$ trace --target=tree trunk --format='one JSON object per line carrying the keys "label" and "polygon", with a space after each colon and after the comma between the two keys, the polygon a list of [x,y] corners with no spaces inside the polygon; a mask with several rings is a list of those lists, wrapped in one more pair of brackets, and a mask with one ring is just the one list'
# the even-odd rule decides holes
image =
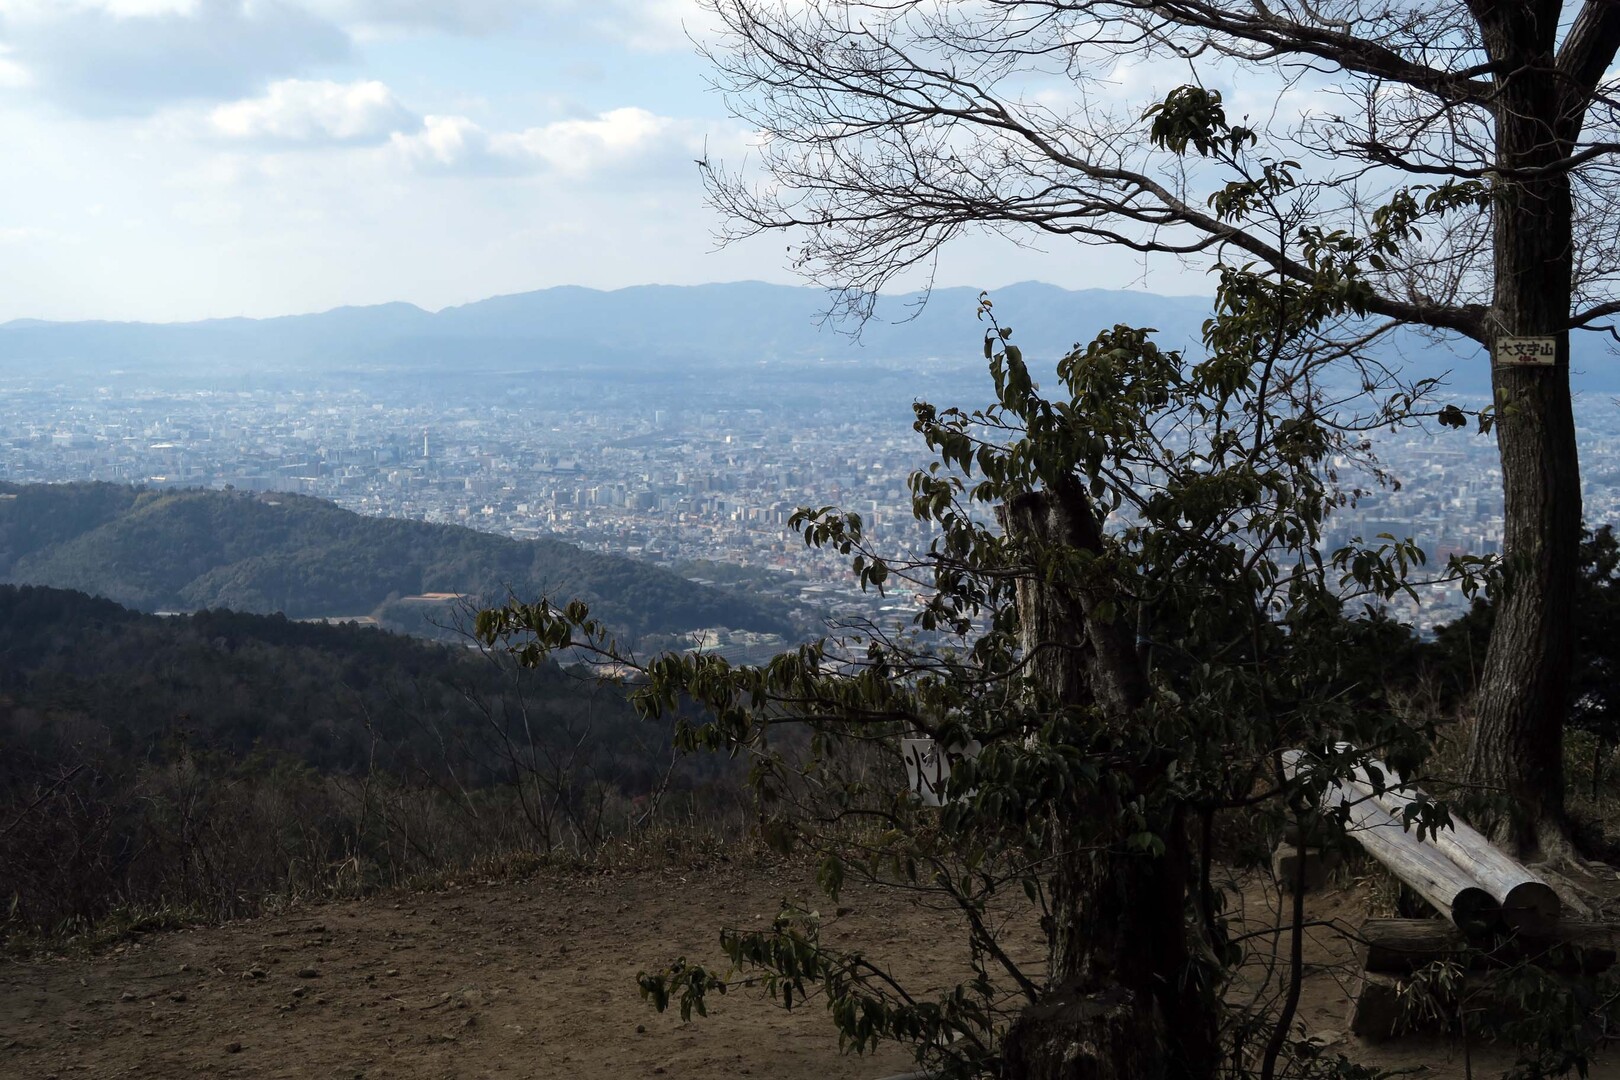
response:
{"label": "tree trunk", "polygon": [[1573,268],[1573,203],[1569,175],[1559,167],[1528,177],[1567,156],[1579,128],[1579,112],[1571,116],[1552,57],[1556,20],[1537,19],[1529,4],[1501,4],[1493,20],[1482,20],[1488,51],[1509,73],[1501,77],[1496,129],[1499,178],[1494,213],[1495,299],[1487,319],[1487,343],[1501,335],[1554,337],[1557,360],[1553,367],[1493,366],[1497,434],[1505,494],[1504,583],[1477,696],[1478,718],[1468,768],[1470,782],[1506,794],[1509,809],[1495,829],[1497,838],[1522,858],[1541,857],[1564,837],[1563,735],[1573,637],[1570,615],[1577,573],[1581,512],[1578,459],[1569,383],[1569,330]]}
{"label": "tree trunk", "polygon": [[[1129,847],[1122,815],[1124,797],[1152,782],[1158,765],[1145,762],[1138,776],[1110,775],[1053,813],[1052,917],[1048,926],[1049,976],[1046,997],[1015,1021],[1004,1042],[1006,1074],[1030,1080],[1095,1080],[1214,1077],[1217,1063],[1217,1003],[1194,973],[1186,901],[1192,863],[1182,814],[1169,808],[1155,826],[1167,849],[1159,856]],[[1067,483],[1052,491],[1020,497],[1002,515],[1009,533],[1029,546],[1035,570],[1019,582],[1017,597],[1024,651],[1031,675],[1053,708],[1090,711],[1100,725],[1125,724],[1146,698],[1147,686],[1129,629],[1117,614],[1105,621],[1094,614],[1108,587],[1073,588],[1073,574],[1045,573],[1051,562],[1102,551],[1101,525],[1079,484]]]}

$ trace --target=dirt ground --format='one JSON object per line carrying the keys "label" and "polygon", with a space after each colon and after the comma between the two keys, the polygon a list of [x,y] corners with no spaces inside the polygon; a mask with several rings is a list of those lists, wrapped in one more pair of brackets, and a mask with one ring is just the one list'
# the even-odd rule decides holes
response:
{"label": "dirt ground", "polygon": [[[709,1018],[683,1023],[675,1009],[660,1015],[640,999],[634,976],[679,955],[718,964],[717,927],[768,923],[785,895],[804,895],[805,883],[795,872],[757,868],[557,876],[318,905],[219,927],[153,934],[93,956],[0,961],[0,1077],[29,1078],[173,1077],[514,1078],[762,1077],[772,1080],[871,1080],[911,1070],[910,1055],[898,1046],[864,1058],[843,1055],[819,1000],[789,1014],[747,991],[719,999]],[[831,943],[854,941],[907,976],[941,984],[957,975],[953,920],[894,893],[857,887],[847,890],[823,932]],[[1311,974],[1301,1001],[1300,1020],[1334,1049],[1370,1063],[1421,1068],[1421,1076],[1463,1077],[1460,1051],[1442,1038],[1369,1045],[1344,1037],[1348,948],[1328,931],[1315,931],[1306,957]],[[1333,893],[1312,901],[1312,917],[1358,923],[1363,909],[1355,894]],[[1512,1057],[1475,1051],[1474,1076],[1497,1076]],[[1246,889],[1256,926],[1275,898]],[[1620,1077],[1619,1067],[1593,1074]]]}

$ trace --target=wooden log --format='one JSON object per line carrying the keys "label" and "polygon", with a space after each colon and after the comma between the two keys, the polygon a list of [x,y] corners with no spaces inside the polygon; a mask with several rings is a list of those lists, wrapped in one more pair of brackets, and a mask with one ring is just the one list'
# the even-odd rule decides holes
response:
{"label": "wooden log", "polygon": [[1379,919],[1365,920],[1359,932],[1364,954],[1363,966],[1366,971],[1380,974],[1405,975],[1438,960],[1456,960],[1473,971],[1530,963],[1561,974],[1601,975],[1616,963],[1616,931],[1612,924],[1564,919],[1545,934],[1518,933],[1473,943],[1451,924],[1433,919]]}
{"label": "wooden log", "polygon": [[[1376,800],[1349,785],[1335,783],[1324,792],[1323,807],[1327,811],[1343,805],[1347,816],[1346,834],[1465,933],[1476,936],[1490,931],[1500,922],[1500,903],[1477,881],[1433,846],[1419,841],[1414,833],[1407,832]],[[1292,777],[1304,756],[1302,751],[1290,750],[1281,755],[1286,774]]]}
{"label": "wooden log", "polygon": [[[1352,991],[1346,1026],[1351,1033],[1369,1041],[1379,1041],[1408,1032],[1459,1031],[1465,1026],[1469,1031],[1487,1034],[1505,1024],[1526,1019],[1526,1003],[1506,971],[1464,971],[1461,980],[1446,988],[1431,985],[1421,1008],[1415,1000],[1402,1001],[1409,980],[1383,973],[1361,972]],[[1588,994],[1596,988],[1585,973],[1556,977],[1570,987],[1583,987]]]}
{"label": "wooden log", "polygon": [[1421,842],[1372,799],[1357,798],[1351,791],[1336,787],[1326,794],[1347,808],[1347,834],[1467,935],[1476,936],[1490,932],[1501,920],[1500,904],[1482,885],[1430,844]]}
{"label": "wooden log", "polygon": [[[1344,806],[1346,815],[1345,834],[1391,871],[1465,934],[1486,934],[1502,921],[1502,906],[1482,885],[1431,844],[1422,844],[1371,797],[1366,797],[1348,784],[1334,784],[1324,792],[1324,810]],[[1283,770],[1292,777],[1305,753],[1298,750],[1283,751]]]}
{"label": "wooden log", "polygon": [[[1452,828],[1438,830],[1425,839],[1490,893],[1501,906],[1503,921],[1513,930],[1544,931],[1561,919],[1561,900],[1549,884],[1500,850],[1458,816],[1452,815]],[[1350,783],[1363,796],[1373,799],[1398,822],[1403,821],[1407,807],[1427,798],[1422,791],[1375,758],[1368,763],[1384,776],[1383,790],[1377,791],[1365,769],[1358,769]]]}
{"label": "wooden log", "polygon": [[1470,954],[1470,940],[1449,922],[1432,919],[1392,918],[1366,919],[1359,932],[1364,950],[1364,971],[1383,974],[1406,974],[1436,960],[1461,959]]}
{"label": "wooden log", "polygon": [[1407,996],[1412,990],[1408,980],[1381,973],[1361,973],[1352,993],[1346,1026],[1353,1035],[1374,1042],[1409,1033],[1459,1032],[1466,1018],[1467,1027],[1477,1031],[1524,1017],[1523,1006],[1508,988],[1503,987],[1496,972],[1470,972],[1450,988],[1431,986],[1421,999]]}

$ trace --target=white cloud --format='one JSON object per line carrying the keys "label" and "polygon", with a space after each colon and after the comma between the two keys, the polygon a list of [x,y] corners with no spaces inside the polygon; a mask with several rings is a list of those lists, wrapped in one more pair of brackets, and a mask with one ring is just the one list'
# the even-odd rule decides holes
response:
{"label": "white cloud", "polygon": [[648,52],[690,49],[691,45],[690,35],[702,38],[709,18],[694,0],[617,0],[598,9],[593,21],[599,31],[610,38],[624,41],[630,48]]}
{"label": "white cloud", "polygon": [[488,153],[489,134],[467,117],[429,115],[424,118],[421,130],[412,134],[396,133],[391,136],[391,144],[402,160],[415,167],[435,167],[453,169],[474,164]]}
{"label": "white cloud", "polygon": [[192,200],[176,202],[171,211],[175,219],[187,225],[214,228],[236,226],[243,220],[244,208],[240,202],[228,200]]}
{"label": "white cloud", "polygon": [[687,31],[697,32],[705,19],[697,0],[0,0],[0,91],[26,86],[45,99],[85,115],[140,115],[185,102],[218,101],[255,93],[269,80],[311,76],[323,67],[352,60],[354,40],[414,33],[487,36],[525,30],[555,42],[592,43],[646,52],[684,51],[690,47]]}
{"label": "white cloud", "polygon": [[12,58],[12,49],[0,43],[0,89],[19,89],[31,86],[33,79],[26,67]]}
{"label": "white cloud", "polygon": [[234,140],[289,143],[359,143],[384,141],[394,132],[415,127],[420,119],[405,107],[381,81],[365,80],[347,83],[290,79],[272,83],[264,95],[217,106],[206,114],[206,132],[215,136]]}
{"label": "white cloud", "polygon": [[121,18],[142,17],[171,14],[186,15],[194,14],[200,6],[200,0],[63,0],[63,6],[100,10]]}
{"label": "white cloud", "polygon": [[608,172],[640,171],[643,167],[681,156],[690,158],[703,150],[703,129],[697,123],[659,115],[638,107],[622,107],[588,118],[561,120],[515,132],[489,132],[464,116],[428,116],[418,132],[392,135],[392,150],[411,167],[442,171],[514,173],[545,172],[577,177]]}
{"label": "white cloud", "polygon": [[170,102],[238,97],[261,89],[266,80],[345,60],[350,56],[350,37],[341,28],[291,0],[0,0],[0,25],[8,52],[1,61],[28,74],[34,89],[60,104],[87,115],[140,114]]}
{"label": "white cloud", "polygon": [[603,36],[614,43],[654,49],[685,48],[684,28],[695,28],[707,21],[700,0],[267,0],[157,0],[0,0],[0,18],[47,22],[103,14],[124,20],[165,16],[200,17],[221,6],[297,8],[323,21],[359,31],[395,30],[448,32],[478,35],[494,33],[522,25],[541,25],[552,31]]}
{"label": "white cloud", "polygon": [[48,238],[50,234],[47,230],[27,226],[9,227],[0,226],[0,245],[10,245]]}
{"label": "white cloud", "polygon": [[594,118],[563,120],[512,134],[494,136],[491,148],[498,156],[541,162],[559,172],[584,174],[671,146],[685,144],[690,126],[637,107],[624,107],[605,112]]}
{"label": "white cloud", "polygon": [[94,12],[104,13],[121,18],[174,14],[187,15],[194,13],[199,5],[199,0],[0,0],[0,15],[9,19],[37,20]]}
{"label": "white cloud", "polygon": [[478,34],[492,32],[509,27],[537,9],[554,5],[532,0],[310,0],[312,8],[333,21],[373,29],[435,30]]}
{"label": "white cloud", "polygon": [[308,0],[313,11],[365,34],[390,31],[444,31],[478,35],[495,33],[526,24],[540,25],[551,31],[593,37],[642,51],[684,50],[690,46],[685,31],[703,23],[703,12],[698,0]]}

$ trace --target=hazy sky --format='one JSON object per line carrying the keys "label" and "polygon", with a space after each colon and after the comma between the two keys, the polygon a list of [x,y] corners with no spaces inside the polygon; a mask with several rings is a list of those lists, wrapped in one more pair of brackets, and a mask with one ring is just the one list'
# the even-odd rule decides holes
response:
{"label": "hazy sky", "polygon": [[[702,15],[691,0],[0,0],[0,320],[16,317],[173,319],[285,313],[403,299],[431,308],[566,282],[600,287],[742,279],[796,280],[783,269],[785,238],[771,237],[715,253],[695,161],[702,153],[733,162],[749,137],[712,92],[686,32],[702,34]],[[1143,284],[1132,260],[1060,244],[1044,257],[983,241],[954,249],[941,268],[941,283],[987,287],[1035,277],[1070,286]],[[1166,265],[1145,279],[1157,292],[1194,292],[1200,281]]]}

